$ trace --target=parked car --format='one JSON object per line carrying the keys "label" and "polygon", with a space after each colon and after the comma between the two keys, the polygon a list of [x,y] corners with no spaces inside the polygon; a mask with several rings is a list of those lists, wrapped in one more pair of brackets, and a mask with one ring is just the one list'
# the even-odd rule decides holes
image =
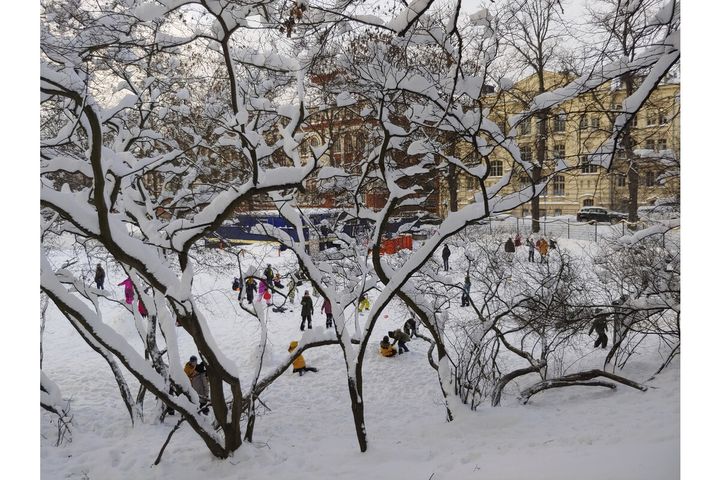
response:
{"label": "parked car", "polygon": [[627,220],[628,215],[624,213],[610,211],[602,207],[596,207],[582,207],[578,212],[576,217],[578,222],[583,221],[607,222],[614,223],[624,220]]}

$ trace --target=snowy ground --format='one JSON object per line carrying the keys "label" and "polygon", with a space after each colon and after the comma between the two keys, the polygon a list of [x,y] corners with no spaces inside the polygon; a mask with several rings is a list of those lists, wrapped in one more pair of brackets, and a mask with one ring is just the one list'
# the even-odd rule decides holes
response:
{"label": "snowy ground", "polygon": [[[650,384],[651,389],[644,393],[620,385],[616,391],[587,388],[564,388],[541,393],[524,406],[515,401],[516,388],[509,387],[500,408],[482,406],[477,412],[455,411],[456,420],[446,424],[436,374],[427,363],[425,342],[411,341],[409,354],[386,360],[370,349],[364,368],[366,418],[370,447],[363,455],[357,448],[340,348],[336,346],[310,350],[303,355],[308,363],[321,371],[300,377],[287,371],[261,397],[270,409],[257,422],[254,444],[245,444],[229,461],[215,460],[197,435],[185,425],[174,435],[159,466],[150,467],[175,421],[172,416],[163,424],[140,423],[132,427],[107,364],[82,341],[66,320],[51,305],[45,333],[43,370],[60,385],[64,398],[72,398],[72,442],[55,448],[55,426],[50,415],[41,413],[41,471],[43,479],[174,479],[301,478],[364,479],[379,476],[413,479],[654,479],[674,479],[680,476],[680,383],[679,360]],[[236,293],[230,290],[233,274],[222,275],[198,274],[195,290],[203,294],[213,335],[224,351],[241,365],[248,359],[259,329],[254,321],[236,307]],[[272,313],[268,331],[272,350],[270,364],[284,358],[290,340],[299,339],[299,307],[292,312]],[[105,320],[139,347],[140,342],[131,319],[119,306],[108,304]],[[654,352],[646,351],[625,369],[624,375],[643,382],[659,365]],[[392,302],[376,327],[372,342],[376,346],[387,330],[399,327],[407,313]],[[194,353],[189,335],[180,333],[180,351],[185,358]],[[314,319],[314,332],[325,329],[318,302]],[[107,281],[119,299],[122,288],[113,286],[122,279],[111,276]],[[603,353],[597,350],[582,360],[589,363],[596,356],[599,364]],[[144,408],[149,411],[155,402],[149,395]],[[132,389],[137,390],[137,383],[127,376]],[[283,258],[269,257],[276,263]]]}

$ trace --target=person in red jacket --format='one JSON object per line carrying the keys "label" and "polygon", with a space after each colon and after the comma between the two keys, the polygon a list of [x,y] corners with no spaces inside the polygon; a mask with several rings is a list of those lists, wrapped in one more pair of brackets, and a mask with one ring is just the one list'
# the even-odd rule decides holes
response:
{"label": "person in red jacket", "polygon": [[334,320],[332,310],[332,306],[329,298],[325,297],[324,302],[321,308],[321,313],[325,313],[326,317],[326,328],[332,328]]}

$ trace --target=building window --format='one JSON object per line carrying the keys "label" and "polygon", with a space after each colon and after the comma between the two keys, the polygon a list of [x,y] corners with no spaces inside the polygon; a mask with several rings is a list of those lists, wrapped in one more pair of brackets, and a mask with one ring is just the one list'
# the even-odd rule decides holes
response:
{"label": "building window", "polygon": [[595,129],[601,128],[600,127],[600,120],[599,116],[592,116],[591,119],[591,127]]}
{"label": "building window", "polygon": [[583,155],[581,158],[581,173],[587,174],[596,173],[597,173],[598,169],[598,165],[591,164],[588,155]]}
{"label": "building window", "polygon": [[554,132],[560,133],[565,132],[566,121],[566,117],[565,113],[560,113],[554,117],[553,120],[553,128]]}
{"label": "building window", "polygon": [[495,161],[490,161],[489,166],[489,176],[494,177],[498,177],[503,175],[503,162],[499,160],[493,160]]}
{"label": "building window", "polygon": [[583,207],[589,207],[594,206],[594,199],[592,198],[588,198],[590,199],[584,199],[583,202]]}
{"label": "building window", "polygon": [[655,140],[653,139],[647,139],[645,145],[645,149],[650,150],[655,150]]}
{"label": "building window", "polygon": [[638,125],[638,115],[636,114],[632,116],[631,125],[633,127],[637,127]]}
{"label": "building window", "polygon": [[565,158],[565,145],[563,144],[555,144],[553,148],[553,158],[556,160],[564,160]]}
{"label": "building window", "polygon": [[658,139],[656,145],[657,145],[657,149],[658,151],[662,151],[667,149],[667,139]]}
{"label": "building window", "polygon": [[626,175],[618,175],[616,176],[617,182],[617,186],[620,187],[625,187],[626,185]]}
{"label": "building window", "polygon": [[528,118],[519,123],[519,134],[522,135],[527,135],[531,133],[531,122],[530,118]]}
{"label": "building window", "polygon": [[646,114],[646,125],[649,126],[654,126],[658,124],[658,117],[656,112],[651,112]]}
{"label": "building window", "polygon": [[647,172],[645,176],[645,186],[647,187],[651,187],[655,185],[655,182],[656,176],[654,172]]}
{"label": "building window", "polygon": [[559,175],[553,178],[553,195],[557,196],[561,196],[565,195],[565,180],[563,175]]}
{"label": "building window", "polygon": [[579,127],[580,129],[584,129],[588,128],[588,119],[586,114],[582,114],[580,118]]}
{"label": "building window", "polygon": [[561,216],[562,214],[562,209],[555,209],[554,212],[554,216]]}
{"label": "building window", "polygon": [[661,125],[665,125],[669,123],[669,119],[667,113],[663,112],[659,112],[659,122]]}
{"label": "building window", "polygon": [[532,147],[529,145],[524,145],[520,147],[520,151],[521,159],[524,161],[531,161],[532,159]]}

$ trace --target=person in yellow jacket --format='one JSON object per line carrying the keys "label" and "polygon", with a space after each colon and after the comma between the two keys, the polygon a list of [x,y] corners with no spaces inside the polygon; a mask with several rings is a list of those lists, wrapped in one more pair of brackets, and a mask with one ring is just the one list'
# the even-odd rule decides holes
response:
{"label": "person in yellow jacket", "polygon": [[184,371],[190,380],[191,386],[198,394],[200,401],[201,413],[208,414],[210,410],[206,406],[209,401],[209,384],[206,373],[204,362],[197,363],[197,357],[193,355],[185,365],[184,367]]}
{"label": "person in yellow jacket", "polygon": [[[308,371],[314,372],[318,372],[318,369],[313,367],[308,367],[303,356],[299,355],[293,362],[293,373],[297,373],[301,376]],[[291,354],[298,346],[298,342],[293,340],[290,343],[288,350]]]}
{"label": "person in yellow jacket", "polygon": [[397,351],[395,347],[390,344],[388,336],[384,336],[380,344],[380,354],[385,357],[391,357],[396,355]]}
{"label": "person in yellow jacket", "polygon": [[370,309],[370,302],[368,298],[367,294],[363,294],[363,295],[360,300],[358,307],[358,311],[361,312],[365,311]]}

